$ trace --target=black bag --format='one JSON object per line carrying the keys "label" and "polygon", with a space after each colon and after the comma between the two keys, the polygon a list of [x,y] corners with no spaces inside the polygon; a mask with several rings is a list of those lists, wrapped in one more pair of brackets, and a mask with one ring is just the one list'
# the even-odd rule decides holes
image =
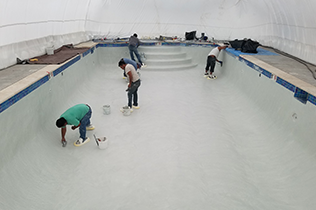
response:
{"label": "black bag", "polygon": [[185,39],[188,40],[192,40],[197,39],[196,36],[196,31],[193,31],[189,32],[185,32]]}
{"label": "black bag", "polygon": [[239,40],[235,39],[234,41],[229,41],[229,42],[233,49],[234,48],[236,50],[237,50],[241,51],[243,46],[245,42],[245,40]]}
{"label": "black bag", "polygon": [[257,53],[257,47],[261,45],[257,42],[255,41],[253,41],[250,39],[248,39],[244,44],[242,48],[241,52],[248,53]]}

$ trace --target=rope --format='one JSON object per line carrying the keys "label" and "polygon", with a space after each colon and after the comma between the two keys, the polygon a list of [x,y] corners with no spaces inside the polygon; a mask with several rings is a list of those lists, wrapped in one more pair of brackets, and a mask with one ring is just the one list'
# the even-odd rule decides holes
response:
{"label": "rope", "polygon": [[277,53],[290,58],[304,65],[312,74],[314,79],[316,80],[316,74],[315,76],[316,71],[311,69],[308,65],[310,65],[316,68],[316,65],[313,64],[303,60],[299,58],[284,52],[269,46],[265,46],[261,45],[262,47],[274,50],[276,53],[277,51]]}

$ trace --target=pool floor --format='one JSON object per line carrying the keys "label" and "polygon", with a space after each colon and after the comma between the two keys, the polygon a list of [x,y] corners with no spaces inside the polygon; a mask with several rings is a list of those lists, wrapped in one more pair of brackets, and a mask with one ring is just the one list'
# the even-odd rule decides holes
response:
{"label": "pool floor", "polygon": [[[0,184],[0,208],[5,209],[100,209],[141,210],[182,209],[240,209],[244,210],[265,209],[313,209],[316,203],[315,199],[316,169],[315,153],[301,145],[299,139],[291,132],[281,127],[254,103],[249,98],[249,94],[240,92],[230,80],[229,71],[248,71],[237,69],[221,69],[217,64],[215,72],[219,79],[209,80],[203,77],[204,59],[200,59],[198,67],[181,71],[151,71],[141,70],[142,83],[139,89],[139,109],[134,111],[130,116],[124,116],[119,109],[127,104],[127,99],[125,90],[127,85],[116,63],[96,65],[90,76],[73,92],[68,95],[67,100],[61,100],[57,109],[62,113],[66,109],[78,103],[89,103],[93,109],[92,122],[97,129],[88,132],[91,141],[82,147],[74,147],[73,143],[78,137],[78,131],[72,131],[68,126],[66,138],[69,144],[64,149],[60,143],[60,130],[55,127],[56,116],[49,112],[41,113],[47,120],[47,124],[38,129],[37,137],[19,148],[19,152],[1,169]],[[99,137],[106,136],[110,144],[106,150],[99,149],[93,140],[93,134]],[[106,104],[111,106],[111,114],[105,115],[101,107]]]}

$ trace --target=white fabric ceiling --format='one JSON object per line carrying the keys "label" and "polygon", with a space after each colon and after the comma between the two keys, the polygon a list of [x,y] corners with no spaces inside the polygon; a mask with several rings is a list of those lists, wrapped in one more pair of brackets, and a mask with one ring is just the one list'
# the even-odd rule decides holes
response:
{"label": "white fabric ceiling", "polygon": [[228,40],[250,38],[264,45],[271,46],[315,64],[316,48],[315,38],[316,32],[316,21],[314,17],[314,12],[316,8],[316,0],[261,0],[257,1],[249,0],[136,0],[129,1],[119,0],[56,0],[52,1],[42,0],[0,0],[0,69],[15,63],[17,57],[25,59],[45,53],[45,48],[52,45],[56,48],[64,44],[84,42],[95,36],[104,36],[108,38],[127,37],[136,32],[142,38],[154,38],[160,35],[184,37],[185,32],[196,30],[199,37],[202,32],[218,40]]}

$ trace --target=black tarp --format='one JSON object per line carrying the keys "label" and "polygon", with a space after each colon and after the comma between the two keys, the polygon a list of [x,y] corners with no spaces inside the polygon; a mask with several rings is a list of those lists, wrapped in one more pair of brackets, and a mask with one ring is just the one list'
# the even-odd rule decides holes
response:
{"label": "black tarp", "polygon": [[236,50],[238,50],[245,53],[257,53],[257,48],[260,46],[259,42],[254,41],[250,39],[239,40],[235,39],[234,41],[229,41],[230,45]]}

